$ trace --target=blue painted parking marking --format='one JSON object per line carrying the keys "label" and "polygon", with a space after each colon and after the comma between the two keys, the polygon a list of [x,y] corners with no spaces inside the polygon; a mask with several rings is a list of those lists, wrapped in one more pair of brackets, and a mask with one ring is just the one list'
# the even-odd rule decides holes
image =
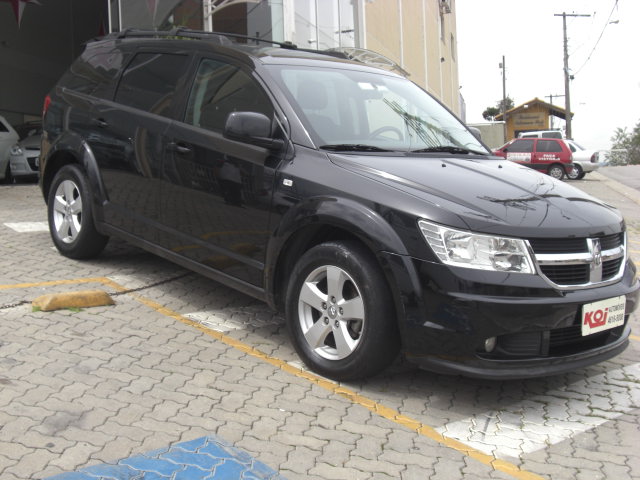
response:
{"label": "blue painted parking marking", "polygon": [[256,460],[247,453],[230,445],[216,436],[207,436],[190,441],[179,443],[172,446],[121,460],[116,464],[105,464],[88,467],[76,472],[65,473],[49,477],[45,480],[237,480],[287,480],[269,467]]}

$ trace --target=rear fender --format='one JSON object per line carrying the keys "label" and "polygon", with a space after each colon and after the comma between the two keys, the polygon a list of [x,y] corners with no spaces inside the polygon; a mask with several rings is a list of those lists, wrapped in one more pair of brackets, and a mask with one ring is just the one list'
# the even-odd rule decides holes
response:
{"label": "rear fender", "polygon": [[51,183],[57,172],[61,168],[65,165],[71,163],[79,164],[85,170],[93,195],[93,201],[95,205],[100,205],[107,201],[107,195],[100,174],[96,159],[89,145],[78,135],[70,131],[64,131],[50,147],[44,160],[43,171],[42,189],[46,202]]}

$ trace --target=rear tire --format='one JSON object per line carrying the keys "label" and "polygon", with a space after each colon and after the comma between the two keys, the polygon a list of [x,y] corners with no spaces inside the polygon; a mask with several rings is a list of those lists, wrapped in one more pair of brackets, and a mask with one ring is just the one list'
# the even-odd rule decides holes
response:
{"label": "rear tire", "polygon": [[550,176],[558,180],[562,180],[565,175],[565,173],[564,169],[561,165],[557,164],[552,164],[549,168],[547,172],[549,176]]}
{"label": "rear tire", "polygon": [[99,233],[95,227],[92,209],[92,198],[89,184],[81,168],[76,165],[65,165],[55,176],[50,188],[48,196],[48,213],[49,229],[53,242],[62,255],[76,259],[83,259],[95,257],[103,250],[108,241],[108,237]]}
{"label": "rear tire", "polygon": [[396,358],[400,345],[393,300],[383,273],[374,256],[362,245],[354,241],[326,242],[312,248],[299,259],[292,273],[287,292],[286,305],[287,323],[293,344],[298,354],[308,367],[323,376],[341,381],[365,378],[380,372]]}
{"label": "rear tire", "polygon": [[574,166],[572,170],[568,173],[567,172],[567,177],[571,180],[576,180],[580,179],[584,177],[584,173],[582,169],[579,164],[574,164]]}

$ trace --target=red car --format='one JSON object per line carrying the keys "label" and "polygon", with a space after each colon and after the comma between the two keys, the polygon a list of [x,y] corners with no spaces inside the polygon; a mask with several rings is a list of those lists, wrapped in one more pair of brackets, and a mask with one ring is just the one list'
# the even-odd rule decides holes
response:
{"label": "red car", "polygon": [[520,138],[512,140],[492,153],[496,155],[546,173],[556,179],[561,179],[572,171],[574,167],[572,161],[572,152],[563,140],[554,138]]}

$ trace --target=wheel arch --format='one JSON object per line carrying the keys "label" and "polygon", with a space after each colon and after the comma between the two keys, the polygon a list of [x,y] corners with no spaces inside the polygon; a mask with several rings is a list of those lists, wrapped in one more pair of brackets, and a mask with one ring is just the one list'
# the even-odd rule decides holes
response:
{"label": "wheel arch", "polygon": [[[391,290],[395,292],[395,284],[392,274],[381,262],[378,252],[385,251],[403,254],[408,253],[401,239],[381,214],[353,200],[336,198],[315,198],[301,203],[289,211],[283,218],[270,244],[267,254],[267,265],[265,282],[267,297],[271,306],[281,312],[284,306],[287,281],[298,259],[307,251],[317,245],[330,241],[355,241],[364,246],[372,255],[384,274],[384,279]],[[394,301],[398,296],[393,295]],[[395,310],[399,312],[397,304]]]}
{"label": "wheel arch", "polygon": [[[559,167],[562,173],[562,178],[567,175],[567,165],[557,161],[548,165],[546,169],[546,172],[549,176],[551,171],[554,167]],[[574,164],[570,164],[568,165],[572,165]]]}
{"label": "wheel arch", "polygon": [[89,145],[79,136],[71,132],[64,132],[51,147],[44,161],[44,166],[41,181],[41,189],[46,202],[47,202],[50,188],[53,180],[58,171],[67,164],[76,164],[82,167],[87,176],[93,195],[93,200],[94,204],[99,204],[106,200],[106,195],[100,177],[96,159]]}

